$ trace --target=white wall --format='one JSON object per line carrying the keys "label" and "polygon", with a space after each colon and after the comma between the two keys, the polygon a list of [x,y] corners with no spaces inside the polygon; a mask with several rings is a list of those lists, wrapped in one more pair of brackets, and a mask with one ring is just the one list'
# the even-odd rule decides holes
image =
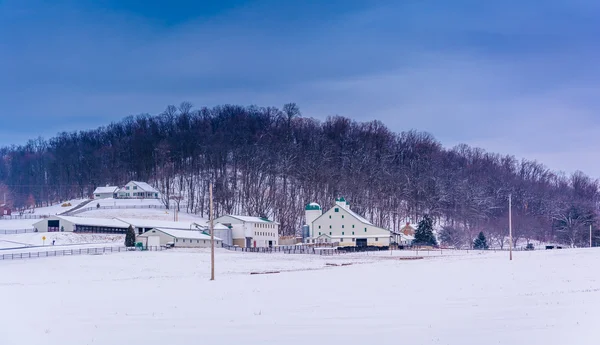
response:
{"label": "white wall", "polygon": [[64,232],[73,232],[74,230],[74,224],[68,221],[59,218],[55,216],[51,216],[49,217],[41,220],[33,224],[34,228],[38,229],[38,232],[48,232],[48,221],[51,220],[59,220],[59,233],[62,226],[63,228],[64,226]]}
{"label": "white wall", "polygon": [[94,194],[94,199],[102,199],[113,198],[114,196],[114,194],[112,193],[96,193],[98,194]]}
{"label": "white wall", "polygon": [[[368,225],[361,222],[352,215],[343,207],[336,205],[325,213],[319,218],[313,222],[314,231],[314,239],[321,234],[326,234],[335,237],[339,237],[344,239],[344,245],[355,245],[356,242],[350,242],[352,238],[367,238],[368,245],[374,245],[385,246],[389,245],[390,239],[390,231],[372,225]],[[338,208],[338,212],[334,211]]]}

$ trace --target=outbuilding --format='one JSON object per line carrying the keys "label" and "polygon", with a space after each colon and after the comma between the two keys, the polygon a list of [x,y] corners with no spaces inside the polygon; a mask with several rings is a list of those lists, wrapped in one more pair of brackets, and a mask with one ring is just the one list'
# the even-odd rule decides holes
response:
{"label": "outbuilding", "polygon": [[117,186],[106,186],[104,187],[98,187],[94,190],[93,195],[94,199],[98,199],[115,198],[117,197],[117,193],[119,189]]}
{"label": "outbuilding", "polygon": [[4,204],[0,204],[0,217],[5,216],[10,216],[11,214],[11,209],[8,205]]}
{"label": "outbuilding", "polygon": [[279,245],[279,223],[272,221],[267,218],[261,217],[230,215],[225,215],[215,219],[215,223],[220,223],[230,229],[232,234],[232,244],[241,247],[271,247]]}
{"label": "outbuilding", "polygon": [[[175,247],[186,248],[203,248],[210,247],[211,243],[211,236],[199,230],[180,230],[174,229],[154,228],[136,237],[136,241],[142,243],[145,248],[171,245]],[[222,247],[222,239],[215,237],[215,247]]]}

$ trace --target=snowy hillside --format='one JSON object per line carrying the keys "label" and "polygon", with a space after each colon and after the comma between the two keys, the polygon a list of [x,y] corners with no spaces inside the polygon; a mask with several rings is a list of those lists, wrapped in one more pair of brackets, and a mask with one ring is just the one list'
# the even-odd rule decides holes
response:
{"label": "snowy hillside", "polygon": [[[449,344],[453,345],[488,344],[513,345],[528,344],[597,344],[595,326],[600,317],[600,281],[594,264],[600,260],[600,249],[517,252],[514,261],[508,261],[506,253],[479,252],[408,261],[382,255],[342,255],[331,257],[300,255],[237,253],[219,250],[216,256],[216,281],[209,282],[209,252],[205,250],[177,250],[9,261],[0,263],[2,282],[3,308],[11,313],[0,313],[0,332],[3,344],[129,344],[133,345],[184,344],[223,344],[245,343],[256,344],[404,344]],[[42,320],[69,320],[65,322],[26,322],[33,315]],[[279,274],[251,275],[251,273],[280,270]],[[348,266],[329,266],[343,263],[354,263]]]}

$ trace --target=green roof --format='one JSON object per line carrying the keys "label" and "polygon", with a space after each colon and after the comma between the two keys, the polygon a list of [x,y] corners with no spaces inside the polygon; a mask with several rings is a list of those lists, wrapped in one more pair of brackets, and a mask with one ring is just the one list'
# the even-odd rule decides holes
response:
{"label": "green roof", "polygon": [[321,209],[320,205],[319,205],[315,203],[310,203],[306,205],[305,210],[321,210]]}

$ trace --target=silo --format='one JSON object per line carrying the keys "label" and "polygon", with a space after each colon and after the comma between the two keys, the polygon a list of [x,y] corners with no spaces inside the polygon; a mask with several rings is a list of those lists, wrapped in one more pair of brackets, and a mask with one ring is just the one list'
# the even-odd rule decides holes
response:
{"label": "silo", "polygon": [[313,238],[314,237],[313,228],[313,223],[316,219],[322,215],[322,210],[319,204],[312,202],[314,203],[309,203],[305,208],[305,213],[306,225],[308,225],[309,229],[309,238]]}

